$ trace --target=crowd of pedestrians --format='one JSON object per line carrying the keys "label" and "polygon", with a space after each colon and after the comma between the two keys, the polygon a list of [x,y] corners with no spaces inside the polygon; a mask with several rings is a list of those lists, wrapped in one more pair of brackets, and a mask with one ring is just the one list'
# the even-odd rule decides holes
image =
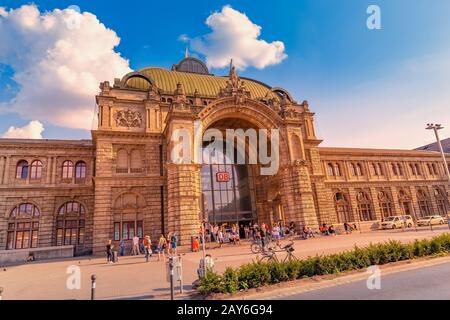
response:
{"label": "crowd of pedestrians", "polygon": [[[131,255],[144,255],[146,263],[148,262],[155,252],[157,253],[158,261],[162,260],[166,262],[166,256],[177,255],[177,245],[178,239],[175,233],[171,232],[166,236],[162,233],[157,241],[152,241],[150,235],[145,235],[141,240],[137,234],[132,238]],[[106,246],[107,263],[113,263],[118,261],[118,252],[114,250],[114,245],[112,240],[108,240]],[[120,256],[125,256],[125,240],[121,239],[119,243],[119,250]]]}

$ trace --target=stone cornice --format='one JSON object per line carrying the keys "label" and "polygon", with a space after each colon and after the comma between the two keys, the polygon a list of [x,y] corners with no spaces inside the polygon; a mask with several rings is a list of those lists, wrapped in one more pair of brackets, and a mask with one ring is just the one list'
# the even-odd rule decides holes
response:
{"label": "stone cornice", "polygon": [[91,131],[94,141],[98,139],[98,138],[107,137],[107,138],[114,137],[119,137],[128,138],[130,137],[137,138],[160,139],[164,137],[163,133],[159,133],[153,132],[153,133],[142,131],[135,131],[103,130],[93,130]]}

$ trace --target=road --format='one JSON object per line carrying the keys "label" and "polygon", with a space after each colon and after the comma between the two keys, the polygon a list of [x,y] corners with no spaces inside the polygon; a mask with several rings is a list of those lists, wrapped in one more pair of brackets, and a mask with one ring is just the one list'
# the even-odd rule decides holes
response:
{"label": "road", "polygon": [[368,290],[366,280],[358,281],[354,282],[297,294],[282,297],[283,300],[398,300],[402,299],[407,300],[446,300],[450,299],[450,262],[432,266],[428,266],[423,268],[389,274],[384,276],[381,273],[380,290],[376,289]]}

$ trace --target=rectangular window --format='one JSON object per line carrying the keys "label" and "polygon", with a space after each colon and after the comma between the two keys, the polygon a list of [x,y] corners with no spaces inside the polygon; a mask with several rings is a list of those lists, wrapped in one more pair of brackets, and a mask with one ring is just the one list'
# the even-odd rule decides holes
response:
{"label": "rectangular window", "polygon": [[56,245],[58,246],[62,246],[63,242],[63,229],[59,228],[61,229],[57,229],[56,240]]}
{"label": "rectangular window", "polygon": [[85,234],[84,228],[79,228],[79,232],[78,243],[79,244],[81,245],[84,244],[84,240]]}
{"label": "rectangular window", "polygon": [[11,250],[14,249],[14,231],[11,231],[7,233],[7,250]]}
{"label": "rectangular window", "polygon": [[120,223],[116,222],[115,224],[114,222],[114,239],[115,241],[119,241],[120,239]]}
{"label": "rectangular window", "polygon": [[143,222],[141,221],[137,221],[137,234],[140,239],[144,238],[143,237]]}
{"label": "rectangular window", "polygon": [[31,245],[32,248],[37,248],[38,244],[38,232],[37,230],[33,230],[32,232]]}

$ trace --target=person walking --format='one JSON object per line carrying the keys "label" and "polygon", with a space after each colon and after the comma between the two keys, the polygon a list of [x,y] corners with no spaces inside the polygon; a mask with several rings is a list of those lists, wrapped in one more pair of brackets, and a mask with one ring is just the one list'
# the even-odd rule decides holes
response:
{"label": "person walking", "polygon": [[132,240],[133,242],[132,255],[140,255],[139,248],[139,237],[136,235],[135,235]]}
{"label": "person walking", "polygon": [[165,261],[165,252],[167,245],[167,240],[164,235],[165,234],[161,234],[160,239],[159,237],[158,248],[158,261],[160,261],[160,257],[162,253],[164,263]]}
{"label": "person walking", "polygon": [[145,253],[145,257],[147,263],[152,254],[151,241],[150,237],[147,234],[144,238],[143,242]]}
{"label": "person walking", "polygon": [[174,255],[178,254],[177,253],[177,238],[175,233],[172,233],[171,237],[170,238],[171,247],[172,253]]}
{"label": "person walking", "polygon": [[261,226],[260,233],[261,243],[263,251],[265,251],[267,242],[267,230],[264,223]]}
{"label": "person walking", "polygon": [[107,259],[107,263],[111,263],[113,262],[112,259],[112,253],[113,255],[112,251],[113,249],[112,240],[108,240],[107,242],[106,249]]}
{"label": "person walking", "polygon": [[280,226],[279,228],[278,224],[275,224],[273,228],[272,229],[272,234],[273,238],[275,241],[277,246],[280,247]]}

